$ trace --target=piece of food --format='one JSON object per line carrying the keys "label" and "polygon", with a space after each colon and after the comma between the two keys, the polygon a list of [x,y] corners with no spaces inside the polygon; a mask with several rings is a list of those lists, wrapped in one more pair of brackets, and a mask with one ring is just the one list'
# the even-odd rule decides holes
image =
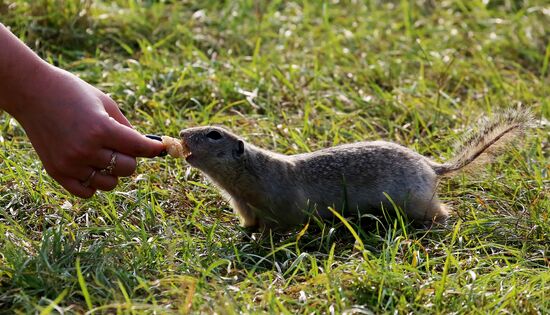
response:
{"label": "piece of food", "polygon": [[167,136],[161,136],[163,144],[166,146],[166,151],[167,151],[169,155],[175,158],[183,158],[187,157],[190,153],[185,146],[186,145],[183,145],[181,140]]}

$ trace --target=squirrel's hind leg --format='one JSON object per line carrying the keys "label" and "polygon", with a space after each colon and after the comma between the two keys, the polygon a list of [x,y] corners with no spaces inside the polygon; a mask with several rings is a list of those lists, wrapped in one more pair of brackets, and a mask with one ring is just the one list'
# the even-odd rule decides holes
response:
{"label": "squirrel's hind leg", "polygon": [[407,214],[410,219],[416,223],[428,226],[439,223],[444,223],[449,216],[449,211],[446,205],[443,204],[436,198],[432,199],[427,202],[421,202],[417,203],[407,211]]}

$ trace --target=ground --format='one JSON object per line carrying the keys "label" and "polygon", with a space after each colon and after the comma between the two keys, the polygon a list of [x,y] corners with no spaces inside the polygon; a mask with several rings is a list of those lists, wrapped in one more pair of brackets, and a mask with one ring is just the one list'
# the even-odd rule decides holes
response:
{"label": "ground", "polygon": [[257,145],[289,155],[360,140],[392,140],[441,162],[452,157],[454,144],[487,117],[506,108],[526,106],[535,114],[535,125],[525,138],[488,167],[442,181],[438,192],[455,213],[445,226],[417,230],[403,218],[382,218],[362,225],[352,221],[327,223],[314,222],[289,234],[248,239],[218,191],[184,161],[167,158],[141,159],[136,174],[123,180],[114,192],[100,193],[86,201],[69,195],[45,173],[22,128],[5,113],[0,115],[0,309],[7,313],[219,313],[361,314],[382,313],[505,313],[542,314],[550,312],[549,118],[550,114],[550,4],[543,0],[432,1],[428,0],[377,1],[156,1],[0,0],[0,20],[44,59],[74,73],[108,93],[140,132],[176,136],[181,128],[211,124],[224,125]]}

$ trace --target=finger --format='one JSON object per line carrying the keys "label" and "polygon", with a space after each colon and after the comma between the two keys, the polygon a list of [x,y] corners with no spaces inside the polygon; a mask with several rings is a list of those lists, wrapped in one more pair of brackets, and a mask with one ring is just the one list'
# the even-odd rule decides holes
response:
{"label": "finger", "polygon": [[[87,167],[83,168],[73,174],[79,174],[77,180],[81,186],[106,191],[111,190],[116,187],[118,183],[118,179],[116,176],[101,174],[100,171],[91,167]],[[82,174],[87,174],[84,176],[80,175]]]}
{"label": "finger", "polygon": [[82,198],[89,198],[93,196],[96,191],[96,189],[92,187],[86,187],[81,184],[83,183],[76,179],[64,177],[60,178],[54,178],[57,182],[61,184],[66,190],[72,194]]}
{"label": "finger", "polygon": [[109,191],[113,189],[117,186],[118,182],[118,177],[110,175],[104,175],[98,172],[91,178],[89,185],[94,188],[104,191]]}
{"label": "finger", "polygon": [[86,182],[92,175],[95,169],[89,166],[81,165],[66,165],[62,168],[53,169],[46,166],[46,170],[51,177],[58,181],[69,178],[74,179],[82,183]]}
{"label": "finger", "polygon": [[132,128],[131,124],[128,120],[122,113],[114,100],[113,100],[108,96],[101,92],[100,93],[99,97],[103,104],[106,111],[109,115],[111,117],[116,121],[121,124],[126,126]]}
{"label": "finger", "polygon": [[137,163],[135,158],[124,154],[119,152],[114,154],[118,155],[117,156],[117,162],[115,166],[113,171],[113,175],[118,176],[128,176],[132,175],[135,171],[137,166]]}
{"label": "finger", "polygon": [[111,136],[106,140],[108,141],[107,145],[117,151],[130,156],[137,157],[155,157],[164,149],[164,145],[160,142],[150,139],[133,129],[117,122],[113,121],[113,129],[110,134]]}
{"label": "finger", "polygon": [[[97,154],[95,158],[91,161],[91,165],[95,168],[100,170],[104,170],[108,168],[112,164],[113,168],[111,174],[107,175],[122,176],[129,176],[133,174],[137,166],[136,159],[123,153],[108,149],[101,149]],[[114,154],[114,160],[112,159]]]}

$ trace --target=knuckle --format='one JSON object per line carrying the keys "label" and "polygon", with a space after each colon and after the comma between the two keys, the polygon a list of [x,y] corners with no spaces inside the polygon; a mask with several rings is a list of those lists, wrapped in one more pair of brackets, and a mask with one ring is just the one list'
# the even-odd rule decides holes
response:
{"label": "knuckle", "polygon": [[117,103],[110,97],[102,93],[101,95],[102,97],[102,101],[105,105],[109,106],[113,106],[116,107],[117,105]]}
{"label": "knuckle", "polygon": [[105,135],[109,134],[110,130],[110,124],[104,120],[101,120],[96,123],[90,126],[89,127],[87,131],[87,136],[92,140],[96,140],[104,138]]}
{"label": "knuckle", "polygon": [[83,145],[79,144],[75,145],[73,145],[68,147],[64,150],[64,154],[57,160],[61,162],[66,166],[68,162],[69,163],[74,163],[74,162],[89,156],[91,152],[88,148]]}

